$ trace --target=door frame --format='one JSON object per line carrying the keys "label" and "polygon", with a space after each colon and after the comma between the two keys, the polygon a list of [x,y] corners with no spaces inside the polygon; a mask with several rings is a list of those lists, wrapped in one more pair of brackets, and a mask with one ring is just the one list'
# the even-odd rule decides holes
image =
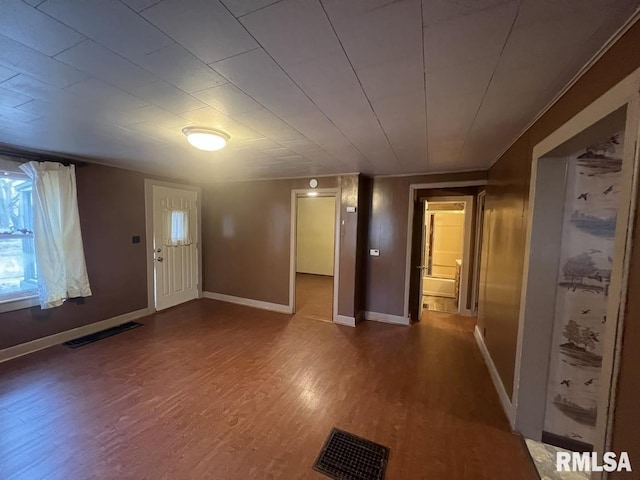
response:
{"label": "door frame", "polygon": [[179,190],[191,191],[196,193],[196,213],[197,235],[196,253],[198,274],[197,285],[198,298],[202,298],[202,218],[202,208],[201,204],[202,192],[200,187],[145,178],[144,183],[145,205],[145,236],[147,264],[147,296],[148,308],[151,313],[156,312],[155,297],[153,236],[154,229],[153,214],[153,186],[172,188]]}
{"label": "door frame", "polygon": [[480,275],[484,228],[484,217],[486,197],[486,189],[477,194],[475,203],[476,209],[475,239],[474,252],[473,275],[471,305],[472,315],[477,316],[478,310],[480,287]]}
{"label": "door frame", "polygon": [[288,307],[293,315],[295,312],[295,290],[296,267],[297,233],[297,198],[306,196],[310,193],[315,193],[319,196],[333,196],[335,200],[334,255],[334,271],[332,317],[334,323],[338,317],[338,305],[340,252],[341,198],[341,188],[316,188],[314,189],[291,189],[291,220],[290,243],[290,268],[289,291],[289,303]]}
{"label": "door frame", "polygon": [[[410,184],[409,189],[407,226],[407,241],[405,259],[405,275],[404,298],[404,317],[409,320],[410,304],[411,259],[412,241],[412,234],[414,210],[414,206],[417,190],[440,189],[479,186],[483,186],[487,185],[487,179],[480,179],[478,180],[428,183]],[[463,314],[470,315],[466,310]]]}
{"label": "door frame", "polygon": [[[536,259],[531,257],[531,251],[537,247],[533,239],[532,230],[536,213],[536,191],[539,160],[546,157],[548,153],[615,111],[626,106],[627,110],[621,181],[622,188],[616,230],[614,261],[606,317],[615,323],[615,327],[606,330],[600,384],[609,386],[601,389],[598,404],[599,414],[597,419],[594,451],[601,453],[610,451],[616,392],[616,380],[619,372],[626,299],[630,257],[633,244],[633,230],[637,207],[636,203],[639,171],[638,149],[632,147],[640,136],[640,68],[631,74],[589,105],[534,147],[531,162],[531,175],[526,223],[527,231],[520,307],[513,395],[509,415],[512,424],[521,434],[538,441],[542,433],[546,400],[547,374],[542,381],[539,371],[548,372],[548,351],[542,352],[536,342],[535,335],[530,334],[531,328],[540,329],[539,319],[534,318],[530,310],[533,300],[529,298],[527,288],[535,273],[530,274]],[[528,401],[526,390],[530,393],[532,386],[546,392],[534,401]],[[607,478],[606,472],[593,472],[591,479]]]}
{"label": "door frame", "polygon": [[[427,202],[460,203],[464,203],[464,209],[465,215],[463,231],[463,264],[461,272],[460,286],[458,300],[458,314],[469,316],[472,314],[471,310],[466,308],[467,301],[470,293],[468,286],[469,275],[471,271],[470,265],[471,261],[471,246],[473,218],[475,213],[474,206],[474,195],[461,195],[459,196],[435,196],[426,199],[425,206],[425,218],[428,207]],[[420,293],[419,297],[421,302],[422,296],[422,284],[424,276],[421,271],[420,284]],[[425,229],[422,234],[426,234]]]}

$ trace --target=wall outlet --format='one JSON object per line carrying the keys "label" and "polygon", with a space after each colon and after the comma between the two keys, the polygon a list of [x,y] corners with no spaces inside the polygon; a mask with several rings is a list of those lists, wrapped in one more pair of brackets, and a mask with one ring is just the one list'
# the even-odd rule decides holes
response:
{"label": "wall outlet", "polygon": [[378,249],[370,249],[370,256],[380,256],[380,250]]}

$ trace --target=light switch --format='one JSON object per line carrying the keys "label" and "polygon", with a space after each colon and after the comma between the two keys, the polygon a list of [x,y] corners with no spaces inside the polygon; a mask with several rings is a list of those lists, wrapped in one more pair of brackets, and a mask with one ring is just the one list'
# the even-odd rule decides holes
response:
{"label": "light switch", "polygon": [[370,249],[370,256],[380,256],[380,250],[378,249]]}
{"label": "light switch", "polygon": [[349,213],[355,213],[356,211],[356,207],[354,206],[347,206],[346,208],[346,212]]}

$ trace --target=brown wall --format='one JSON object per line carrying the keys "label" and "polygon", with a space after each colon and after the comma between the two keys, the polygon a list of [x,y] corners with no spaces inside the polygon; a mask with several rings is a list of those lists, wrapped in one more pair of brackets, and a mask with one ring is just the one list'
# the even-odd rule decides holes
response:
{"label": "brown wall", "polygon": [[[478,325],[486,331],[486,344],[508,393],[512,394],[519,308],[523,267],[526,229],[525,219],[528,206],[531,158],[534,146],[640,66],[640,23],[636,23],[585,75],[510,148],[489,171],[486,201],[485,228],[485,254],[482,259],[481,312]],[[640,464],[639,417],[630,405],[638,405],[640,401],[637,369],[640,361],[638,322],[640,317],[640,305],[631,298],[624,333],[625,347],[619,381],[618,413],[614,433],[614,448],[633,450],[636,469]],[[630,274],[635,286],[640,276],[640,266],[637,260]]]}
{"label": "brown wall", "polygon": [[369,257],[366,295],[367,301],[367,311],[400,316],[404,314],[404,298],[409,201],[410,184],[451,182],[456,181],[484,180],[487,172],[461,172],[463,173],[394,177],[373,177],[371,214],[369,229],[369,248],[380,249],[380,257]]}
{"label": "brown wall", "polygon": [[[284,305],[289,304],[290,242],[291,214],[291,190],[309,188],[308,179],[277,180],[229,183],[219,184],[206,188],[204,192],[203,223],[203,262],[204,290],[244,298]],[[339,279],[338,314],[351,317],[355,316],[356,254],[358,213],[346,213],[346,206],[358,206],[358,174],[336,177],[318,177],[318,188],[341,188],[340,268]]]}
{"label": "brown wall", "polygon": [[[147,285],[145,245],[144,174],[96,165],[90,165],[76,170],[80,219],[88,273],[93,295],[85,299],[83,304],[67,302],[58,308],[45,310],[35,307],[0,314],[0,349],[15,345],[147,307]],[[132,235],[140,235],[141,243],[132,245]]]}

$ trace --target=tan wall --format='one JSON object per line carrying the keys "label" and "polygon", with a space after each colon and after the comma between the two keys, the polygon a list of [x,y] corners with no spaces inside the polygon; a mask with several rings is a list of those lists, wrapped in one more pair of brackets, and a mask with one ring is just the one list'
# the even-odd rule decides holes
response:
{"label": "tan wall", "polygon": [[332,276],[334,268],[335,201],[335,197],[302,197],[297,199],[296,272]]}
{"label": "tan wall", "polygon": [[[291,190],[309,188],[309,179],[282,180],[224,183],[206,188],[204,192],[203,221],[203,261],[204,291],[219,293],[283,305],[289,305],[289,295],[291,210]],[[319,178],[319,188],[341,187],[340,262],[338,304],[338,314],[351,317],[356,315],[355,299],[356,283],[356,253],[358,213],[346,213],[346,207],[358,205],[358,175]]]}
{"label": "tan wall", "polygon": [[[582,78],[511,147],[489,171],[486,201],[484,255],[481,263],[483,283],[481,289],[479,327],[486,332],[485,341],[508,393],[512,394],[525,243],[527,204],[529,192],[531,157],[533,147],[597,98],[640,66],[640,24],[636,23]],[[628,319],[624,331],[624,350],[619,382],[618,410],[613,437],[613,447],[632,452],[632,463],[640,466],[640,444],[637,433],[640,429],[640,417],[635,410],[640,400],[640,385],[637,372],[640,361],[640,349],[633,347],[640,344],[640,304],[632,295],[627,307]],[[631,280],[640,284],[640,254],[636,250],[631,273]],[[629,478],[623,474],[611,478]]]}
{"label": "tan wall", "polygon": [[[0,349],[15,345],[147,307],[147,288],[145,238],[145,217],[144,174],[125,170],[97,165],[90,165],[76,169],[79,212],[88,274],[93,295],[78,303],[70,301],[57,308],[45,310],[35,307],[0,314]],[[140,235],[141,243],[132,244],[132,235]]]}

